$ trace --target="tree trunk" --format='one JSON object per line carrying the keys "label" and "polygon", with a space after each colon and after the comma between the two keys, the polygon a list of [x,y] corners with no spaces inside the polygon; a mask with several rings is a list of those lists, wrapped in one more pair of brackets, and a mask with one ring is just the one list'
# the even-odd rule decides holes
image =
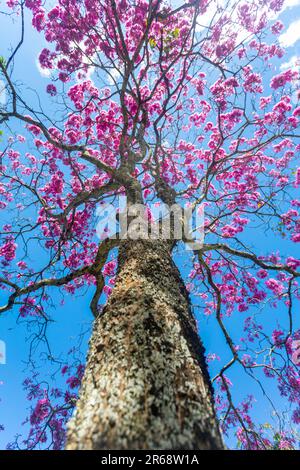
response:
{"label": "tree trunk", "polygon": [[99,449],[162,449],[166,450],[193,449],[222,449],[223,445],[213,408],[212,392],[204,357],[204,351],[198,336],[196,324],[191,312],[189,297],[178,271],[172,260],[169,245],[162,241],[139,241],[125,241],[119,250],[119,266],[116,284],[107,305],[95,322],[86,369],[75,414],[69,424],[66,448],[70,450]]}

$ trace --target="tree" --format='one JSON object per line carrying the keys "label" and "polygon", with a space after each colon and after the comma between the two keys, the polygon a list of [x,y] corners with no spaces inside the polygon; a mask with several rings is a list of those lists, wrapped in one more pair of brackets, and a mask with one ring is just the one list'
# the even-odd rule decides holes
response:
{"label": "tree", "polygon": [[[9,221],[2,226],[2,288],[7,291],[8,302],[0,308],[1,314],[18,306],[20,316],[29,321],[33,318],[43,328],[49,321],[47,310],[53,286],[72,293],[85,286],[95,286],[90,307],[95,317],[85,373],[81,363],[62,367],[70,389],[76,390],[82,381],[75,414],[69,422],[66,449],[144,448],[151,449],[222,449],[223,445],[214,409],[212,385],[192,308],[191,299],[200,299],[200,307],[206,315],[214,315],[231,356],[212,380],[217,389],[215,400],[224,433],[233,425],[242,448],[290,448],[295,442],[281,430],[272,439],[266,436],[266,427],[257,428],[250,417],[251,396],[239,405],[234,403],[228,372],[237,366],[261,383],[257,370],[278,381],[280,392],[293,404],[293,423],[300,422],[300,377],[297,362],[293,358],[294,341],[300,338],[294,318],[294,304],[299,298],[300,259],[270,252],[261,255],[254,249],[257,230],[288,236],[294,244],[300,241],[299,199],[295,193],[300,184],[300,170],[297,166],[300,109],[297,92],[298,71],[290,69],[273,75],[271,58],[282,59],[284,52],[275,39],[284,26],[272,18],[282,9],[282,0],[255,0],[245,3],[232,1],[223,6],[214,1],[108,0],[61,0],[52,8],[40,0],[8,1],[8,8],[21,19],[21,36],[17,46],[0,62],[1,78],[5,84],[7,101],[0,109],[0,122],[6,133],[16,121],[25,128],[20,136],[9,135],[2,153],[1,208],[8,210]],[[40,67],[52,73],[46,90],[52,100],[54,113],[27,102],[13,76],[14,64],[24,40],[25,12],[30,9],[33,25],[49,44],[39,54]],[[29,377],[25,383],[31,398],[38,400],[30,417],[32,427],[26,446],[31,449],[49,440],[56,449],[66,442],[63,430],[77,399],[73,392],[46,392]],[[204,208],[204,243],[191,243],[188,216],[170,213],[170,234],[164,238],[161,220],[150,223],[158,235],[152,238],[147,231],[154,212],[152,204],[188,206],[193,212]],[[108,202],[117,210],[117,227],[124,229],[124,214],[117,205],[119,196],[127,196],[127,237],[114,236],[109,227],[96,228],[96,211]],[[271,332],[267,323],[261,326],[254,312],[268,302],[287,310],[280,326]],[[193,266],[188,281],[184,282],[172,255],[184,241]],[[244,315],[244,339],[235,340],[225,316]],[[45,250],[47,259],[39,269],[28,262],[38,243]],[[18,149],[27,139],[34,147],[31,152]],[[105,307],[101,307],[104,294],[108,297]],[[177,237],[178,222],[183,237]],[[117,259],[110,258],[116,249]]]}

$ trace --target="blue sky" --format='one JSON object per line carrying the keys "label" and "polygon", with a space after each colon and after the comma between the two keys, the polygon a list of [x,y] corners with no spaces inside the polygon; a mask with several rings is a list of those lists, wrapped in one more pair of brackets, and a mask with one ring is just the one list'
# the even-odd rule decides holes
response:
{"label": "blue sky", "polygon": [[[5,431],[0,433],[0,448],[5,448],[6,444],[11,441],[17,433],[24,433],[24,428],[20,425],[27,415],[26,410],[28,403],[22,388],[22,382],[28,371],[27,361],[30,341],[26,340],[29,335],[26,324],[17,322],[17,313],[14,309],[2,315],[0,319],[0,339],[6,342],[7,354],[6,365],[0,365],[0,381],[4,381],[0,388],[0,423],[5,425]],[[51,316],[53,320],[49,327],[48,336],[51,347],[55,355],[64,354],[78,341],[78,336],[83,332],[88,332],[92,322],[92,317],[88,307],[92,293],[89,289],[84,295],[73,297],[65,295],[65,304],[60,306],[61,294],[53,289],[52,294],[56,307],[51,309]],[[47,77],[43,75],[37,65],[37,55],[44,45],[41,36],[34,31],[27,18],[27,25],[24,45],[17,59],[15,69],[15,77],[25,83],[24,92],[27,99],[32,101],[35,97],[35,91],[42,97],[42,102],[46,109],[50,105],[44,91],[48,81]],[[286,26],[279,41],[288,49],[285,59],[277,65],[278,71],[288,66],[294,66],[299,55],[300,28],[300,0],[288,0],[286,10],[279,16]],[[260,422],[270,421],[270,409],[255,384],[244,376],[241,380],[239,369],[232,368],[230,377],[234,383],[233,392],[235,399],[244,398],[247,393],[254,393],[258,399],[253,416]],[[217,347],[224,363],[231,358],[213,318],[201,318],[196,311],[199,321],[201,336],[208,352],[214,352]],[[277,249],[283,254],[297,256],[297,247],[286,241],[278,238],[270,239],[262,234],[259,238],[247,241],[253,245],[257,254],[262,254],[269,250]],[[19,24],[13,24],[6,18],[0,15],[0,55],[5,56],[8,46],[17,42],[20,28]],[[285,403],[278,395],[275,383],[271,381],[266,385],[278,409],[285,409]],[[178,253],[175,258],[184,276],[189,272],[184,260],[185,254]],[[269,318],[271,313],[270,329],[283,314],[280,310],[272,312],[267,308],[265,314]],[[49,367],[46,361],[38,364],[41,377],[47,378],[53,369]],[[232,334],[238,334],[241,318],[229,323]],[[211,366],[212,375],[217,372],[220,363],[216,363]],[[35,263],[42,256],[37,247]],[[86,349],[88,333],[83,342],[82,351]],[[0,300],[1,304],[5,303],[5,296],[0,292]],[[234,443],[231,438],[229,442]],[[299,304],[297,308],[299,313]]]}

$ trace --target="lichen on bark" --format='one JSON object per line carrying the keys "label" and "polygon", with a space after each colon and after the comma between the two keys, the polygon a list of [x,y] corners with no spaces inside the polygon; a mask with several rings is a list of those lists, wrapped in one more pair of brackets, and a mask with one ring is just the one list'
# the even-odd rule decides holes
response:
{"label": "lichen on bark", "polygon": [[102,314],[95,320],[86,369],[74,417],[70,420],[66,449],[73,449],[212,449],[222,449],[223,445],[213,407],[212,391],[206,367],[203,348],[198,335],[196,323],[192,314],[188,293],[172,258],[170,244],[163,241],[138,240],[134,241],[124,241],[119,248],[119,264],[116,285]]}

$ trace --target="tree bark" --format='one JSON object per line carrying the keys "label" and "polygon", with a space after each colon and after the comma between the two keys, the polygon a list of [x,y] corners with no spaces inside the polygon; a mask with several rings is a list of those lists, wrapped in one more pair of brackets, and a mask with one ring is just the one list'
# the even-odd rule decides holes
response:
{"label": "tree bark", "polygon": [[197,332],[196,324],[191,311],[189,297],[179,273],[171,257],[170,245],[162,241],[139,241],[124,241],[119,250],[119,268],[115,287],[104,310],[95,322],[86,369],[75,413],[69,424],[66,449],[70,450],[103,449],[162,449],[166,450],[193,449],[222,449],[223,445],[213,407],[212,391],[204,356],[204,351]]}

